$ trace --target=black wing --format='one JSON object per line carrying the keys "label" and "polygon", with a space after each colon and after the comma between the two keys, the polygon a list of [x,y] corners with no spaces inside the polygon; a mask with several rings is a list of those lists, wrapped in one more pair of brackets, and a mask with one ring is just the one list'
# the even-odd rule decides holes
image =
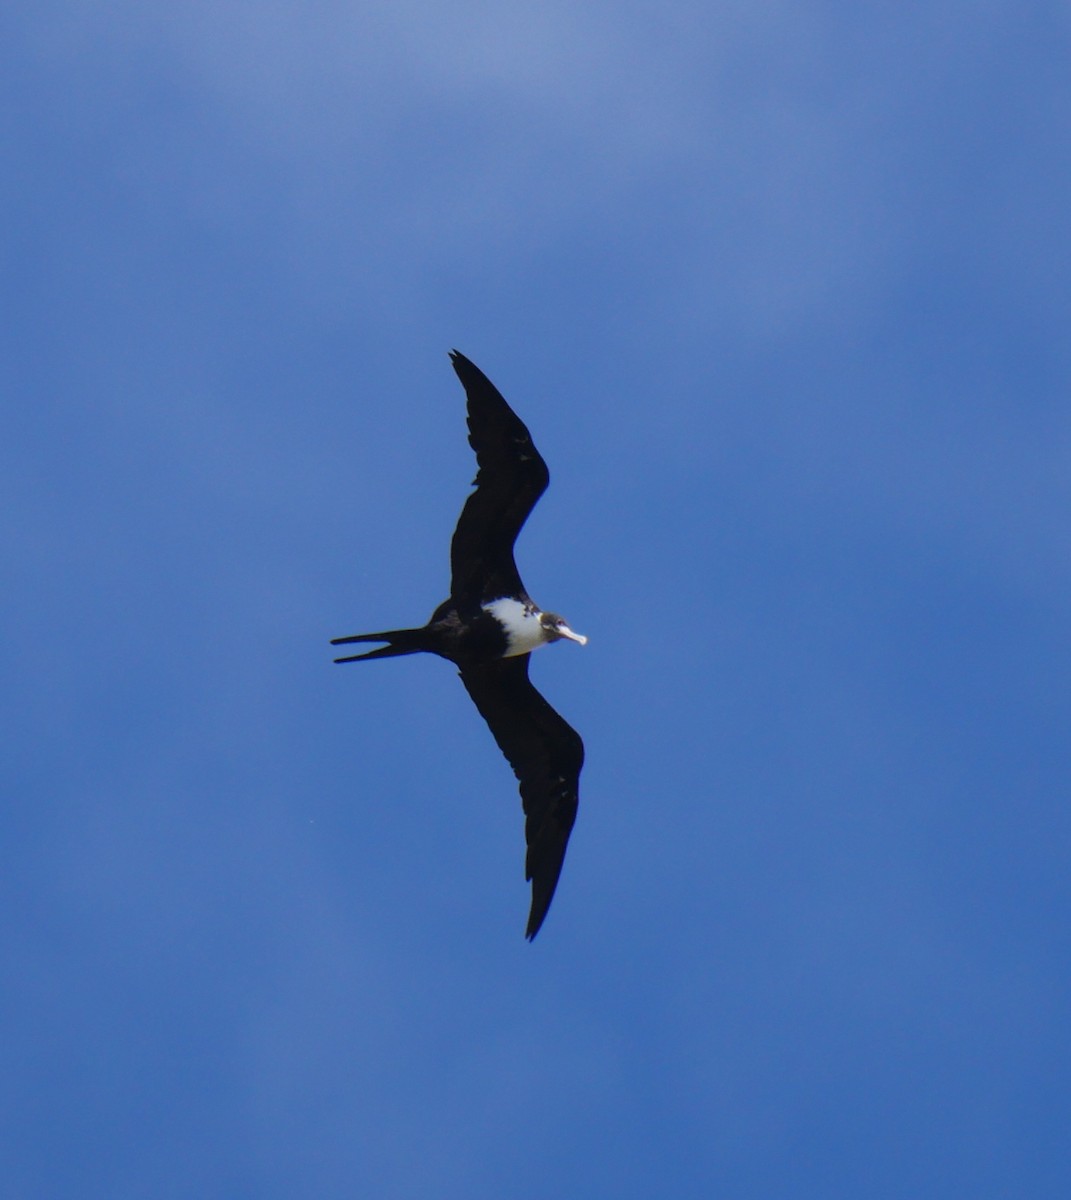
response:
{"label": "black wing", "polygon": [[474,601],[525,594],[513,557],[513,545],[530,512],[549,483],[549,472],[527,429],[494,386],[477,367],[457,351],[451,351],[451,362],[467,393],[469,441],[477,456],[476,490],[465,503],[451,545],[451,597],[456,601]]}
{"label": "black wing", "polygon": [[528,679],[529,654],[502,659],[461,671],[461,679],[519,780],[526,825],[526,879],[532,881],[532,903],[525,936],[530,940],[536,935],[548,911],[562,868],[568,839],[576,817],[578,805],[578,781],[584,757],[583,740],[547,702]]}

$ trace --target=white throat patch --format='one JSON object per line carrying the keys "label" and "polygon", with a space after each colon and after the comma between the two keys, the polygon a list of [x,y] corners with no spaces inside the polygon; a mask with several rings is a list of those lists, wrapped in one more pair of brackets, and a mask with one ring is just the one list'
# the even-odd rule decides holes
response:
{"label": "white throat patch", "polygon": [[504,626],[508,641],[504,657],[510,657],[526,654],[548,642],[540,621],[540,612],[532,606],[526,605],[515,599],[506,597],[494,600],[482,606]]}

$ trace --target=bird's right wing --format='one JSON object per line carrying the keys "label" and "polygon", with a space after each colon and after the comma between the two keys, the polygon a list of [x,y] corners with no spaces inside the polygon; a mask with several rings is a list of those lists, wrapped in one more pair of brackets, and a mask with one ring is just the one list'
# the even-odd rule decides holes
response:
{"label": "bird's right wing", "polygon": [[451,597],[458,601],[478,601],[499,596],[517,596],[524,591],[513,557],[513,544],[532,509],[549,484],[549,472],[526,427],[483,372],[456,350],[450,359],[467,395],[469,441],[477,456],[476,490],[468,497],[458,522],[451,546]]}
{"label": "bird's right wing", "polygon": [[461,670],[461,679],[518,779],[526,822],[526,879],[532,882],[532,902],[526,933],[528,940],[534,938],[547,914],[562,868],[567,844],[577,813],[579,776],[585,755],[581,737],[547,702],[529,680],[527,654],[503,659]]}

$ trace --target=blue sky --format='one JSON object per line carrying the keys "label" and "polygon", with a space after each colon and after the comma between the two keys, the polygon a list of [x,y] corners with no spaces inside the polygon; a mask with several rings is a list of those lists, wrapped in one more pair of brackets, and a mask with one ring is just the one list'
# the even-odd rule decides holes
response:
{"label": "blue sky", "polygon": [[[0,18],[4,438],[0,439],[3,725],[0,1170],[11,1198],[392,1197],[1062,1198],[1068,1194],[1069,1011],[1069,371],[1071,19],[1059,4],[486,4],[43,3]],[[591,639],[539,653],[532,677],[588,745],[579,816],[558,895],[541,935],[526,945],[522,818],[512,776],[448,664],[424,657],[333,668],[329,637],[422,621],[446,594],[448,541],[474,469],[448,350],[455,345],[487,371],[529,425],[553,476],[517,554],[530,592]]]}

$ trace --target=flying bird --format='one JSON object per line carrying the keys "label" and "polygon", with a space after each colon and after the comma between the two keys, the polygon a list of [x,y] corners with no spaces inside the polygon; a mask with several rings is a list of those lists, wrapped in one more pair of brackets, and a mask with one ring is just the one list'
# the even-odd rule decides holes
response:
{"label": "flying bird", "polygon": [[528,678],[531,651],[564,638],[585,645],[588,638],[573,631],[561,616],[541,610],[526,592],[515,563],[514,544],[523,525],[549,482],[549,472],[527,429],[489,379],[471,361],[455,350],[449,356],[466,393],[469,442],[477,456],[478,472],[455,529],[451,547],[451,592],[423,627],[334,638],[331,645],[380,641],[387,644],[369,652],[335,659],[340,663],[426,652],[451,660],[459,669],[461,680],[517,777],[526,821],[526,878],[533,887],[526,936],[531,941],[543,924],[557,885],[578,806],[578,782],[584,756],[583,742],[574,729],[549,705]]}

